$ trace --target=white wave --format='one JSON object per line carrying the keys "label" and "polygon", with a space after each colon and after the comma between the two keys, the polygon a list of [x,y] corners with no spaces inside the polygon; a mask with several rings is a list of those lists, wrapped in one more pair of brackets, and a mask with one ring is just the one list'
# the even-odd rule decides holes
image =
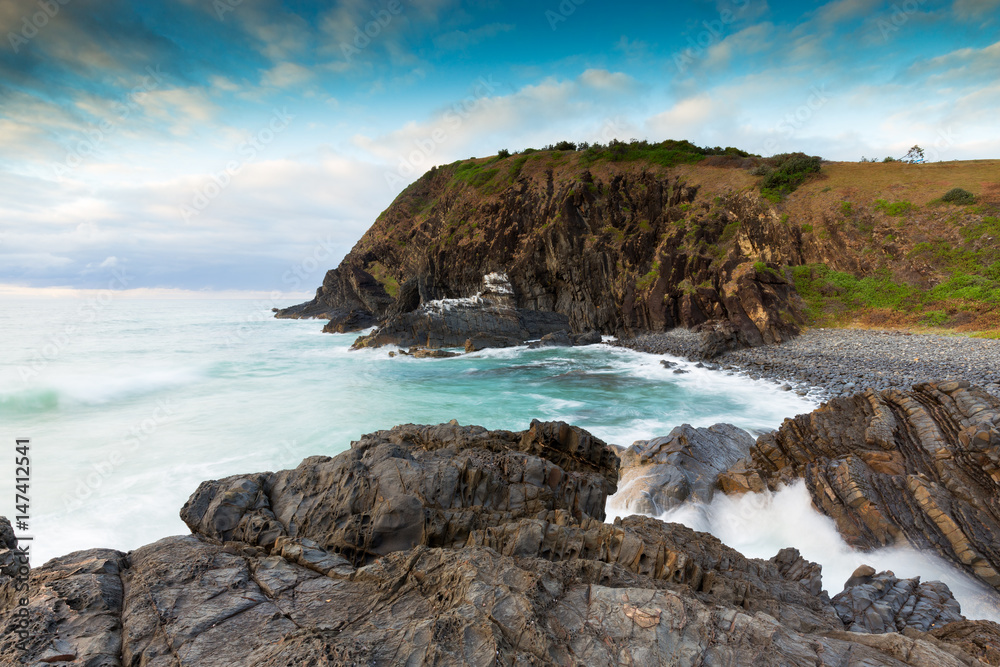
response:
{"label": "white wave", "polygon": [[[857,567],[865,563],[880,571],[890,570],[899,578],[920,576],[923,581],[939,580],[947,583],[962,607],[962,612],[967,618],[1000,621],[996,592],[938,556],[908,548],[896,547],[863,552],[851,548],[840,535],[833,520],[813,509],[804,481],[799,481],[774,493],[746,494],[735,498],[718,493],[710,504],[686,503],[657,517],[664,521],[684,524],[693,529],[713,534],[729,546],[749,557],[768,559],[784,547],[796,547],[807,560],[821,564],[824,587],[831,595],[838,593]],[[627,514],[612,496],[607,500],[608,521]]]}

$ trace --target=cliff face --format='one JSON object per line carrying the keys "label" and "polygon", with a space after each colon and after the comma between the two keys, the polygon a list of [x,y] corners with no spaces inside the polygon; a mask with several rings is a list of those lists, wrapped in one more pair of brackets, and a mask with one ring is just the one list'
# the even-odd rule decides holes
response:
{"label": "cliff face", "polygon": [[[1000,293],[1000,254],[993,240],[1000,231],[1000,183],[994,183],[1000,162],[977,162],[924,165],[831,163],[778,204],[760,197],[759,180],[748,171],[756,159],[713,157],[694,164],[662,165],[650,159],[630,161],[589,160],[584,152],[542,151],[527,154],[462,161],[434,169],[407,188],[377,220],[337,268],[329,272],[313,301],[279,311],[277,316],[330,318],[327,332],[354,331],[377,324],[391,324],[392,335],[372,338],[360,344],[425,344],[466,335],[489,338],[491,331],[463,330],[444,335],[419,310],[433,301],[472,297],[482,291],[485,274],[507,275],[512,293],[511,307],[520,313],[557,313],[570,331],[626,335],[681,327],[713,330],[724,345],[756,345],[788,340],[802,323],[858,322],[869,325],[940,326],[976,331],[995,327]],[[977,205],[963,207],[942,202],[939,197],[953,185],[975,191]]]}
{"label": "cliff face", "polygon": [[579,155],[569,152],[544,152],[501,159],[493,158],[457,163],[433,170],[406,189],[366,233],[337,269],[329,272],[314,301],[278,312],[278,317],[330,317],[329,331],[345,331],[370,325],[374,320],[384,323],[436,300],[470,297],[482,291],[484,274],[507,275],[515,309],[562,314],[572,332],[595,329],[608,334],[698,326],[711,321],[725,323],[731,337],[750,345],[779,342],[795,334],[800,317],[791,286],[779,270],[780,264],[799,259],[799,235],[751,191],[754,180],[744,169],[685,165],[675,168],[629,163],[582,164]]}

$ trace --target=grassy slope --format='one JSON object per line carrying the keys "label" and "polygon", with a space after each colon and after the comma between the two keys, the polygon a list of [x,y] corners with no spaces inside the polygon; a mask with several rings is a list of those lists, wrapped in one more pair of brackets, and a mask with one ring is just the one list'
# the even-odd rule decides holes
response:
{"label": "grassy slope", "polygon": [[[779,206],[803,231],[805,245],[826,246],[841,244],[863,264],[862,270],[840,271],[817,263],[792,269],[798,291],[806,300],[813,323],[828,326],[862,326],[962,332],[997,337],[1000,329],[1000,161],[987,160],[913,165],[897,163],[831,163],[824,166],[822,175],[806,184]],[[975,205],[957,206],[940,202],[940,197],[954,186],[966,189],[978,197]]]}

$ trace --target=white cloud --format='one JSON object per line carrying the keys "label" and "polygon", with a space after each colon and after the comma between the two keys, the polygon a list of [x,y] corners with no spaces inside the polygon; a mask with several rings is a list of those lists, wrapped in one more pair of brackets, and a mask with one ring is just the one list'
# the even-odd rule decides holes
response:
{"label": "white cloud", "polygon": [[261,85],[283,88],[287,88],[299,86],[313,78],[312,71],[298,64],[290,62],[283,62],[264,72],[261,79]]}

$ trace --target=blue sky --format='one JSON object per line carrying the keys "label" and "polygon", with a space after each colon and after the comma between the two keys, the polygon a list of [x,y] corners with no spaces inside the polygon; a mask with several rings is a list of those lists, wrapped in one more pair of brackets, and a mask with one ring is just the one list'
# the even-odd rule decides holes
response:
{"label": "blue sky", "polygon": [[703,145],[731,145],[762,154],[800,150],[839,161],[902,154],[915,143],[940,160],[1000,157],[1000,0],[792,2],[733,0],[635,4],[589,0],[522,2],[431,0],[316,2],[257,0],[0,0],[0,286],[98,288],[107,287],[300,292],[313,290],[403,186],[434,164],[566,140],[687,139]]}

